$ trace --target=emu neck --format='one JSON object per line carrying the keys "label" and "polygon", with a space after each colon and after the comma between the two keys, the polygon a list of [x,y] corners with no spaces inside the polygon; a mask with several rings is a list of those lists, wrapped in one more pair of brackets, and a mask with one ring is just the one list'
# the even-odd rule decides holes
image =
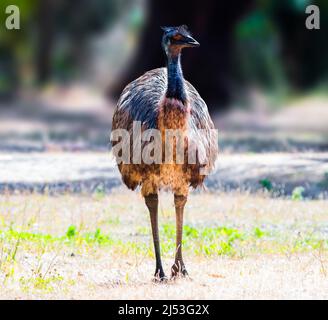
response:
{"label": "emu neck", "polygon": [[184,87],[184,80],[181,65],[181,54],[179,51],[178,53],[172,54],[168,54],[168,62],[167,66],[168,80],[168,85],[166,93],[166,97],[178,99],[184,103],[186,100],[186,95]]}

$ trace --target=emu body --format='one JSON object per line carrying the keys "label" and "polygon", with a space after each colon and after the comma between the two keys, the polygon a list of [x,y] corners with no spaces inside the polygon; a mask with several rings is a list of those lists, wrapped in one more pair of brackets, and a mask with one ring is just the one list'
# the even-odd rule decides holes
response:
{"label": "emu body", "polygon": [[[130,163],[117,163],[123,180],[127,187],[133,190],[140,186],[143,195],[150,214],[156,259],[156,267],[155,276],[163,280],[165,276],[161,262],[158,229],[158,191],[164,188],[171,190],[174,194],[174,201],[176,210],[177,232],[176,242],[177,248],[175,262],[171,270],[173,277],[187,274],[182,257],[181,243],[182,239],[183,213],[188,194],[189,188],[201,186],[206,176],[200,172],[205,166],[209,171],[213,166],[218,153],[217,138],[213,132],[214,126],[208,112],[206,104],[192,85],[184,79],[180,60],[182,48],[200,45],[190,36],[185,26],[164,28],[162,44],[167,56],[167,68],[160,68],[149,71],[126,86],[121,95],[114,113],[112,129],[126,129],[133,135],[133,121],[141,121],[141,131],[149,129],[157,129],[161,133],[162,145],[162,160],[167,156],[165,147],[167,143],[173,144],[173,163],[155,163],[147,164],[142,161],[137,164],[133,163],[133,145],[130,141],[131,156]],[[184,160],[181,164],[177,161],[176,148],[177,142],[175,138],[167,142],[166,134],[169,130],[178,130],[182,135],[184,146]],[[188,160],[188,149],[197,147],[196,161],[192,164]],[[144,141],[141,146],[142,151],[146,147],[149,141]],[[206,159],[205,165],[200,159]],[[114,146],[118,142],[112,142]]]}
{"label": "emu body", "polygon": [[[176,98],[170,98],[166,96],[166,89],[168,85],[167,68],[159,68],[147,72],[142,76],[129,84],[123,91],[113,117],[113,129],[123,128],[129,130],[131,138],[133,134],[133,121],[141,121],[142,130],[157,129],[161,131],[161,138],[165,140],[165,130],[170,129],[183,131],[187,140],[185,153],[187,158],[187,145],[191,146],[196,145],[199,151],[206,153],[201,156],[206,158],[208,168],[213,167],[217,154],[217,142],[211,131],[214,127],[207,110],[207,106],[193,86],[188,81],[183,80],[187,98],[184,102]],[[149,165],[144,163],[138,164],[133,164],[133,152],[131,152],[130,164],[119,163],[118,166],[126,186],[134,191],[139,185],[143,196],[154,193],[163,188],[170,189],[174,192],[187,196],[190,185],[195,188],[203,183],[205,176],[200,173],[201,163],[197,160],[196,164],[153,164]],[[163,160],[165,157],[165,141],[163,141]],[[142,148],[147,145],[144,141]]]}

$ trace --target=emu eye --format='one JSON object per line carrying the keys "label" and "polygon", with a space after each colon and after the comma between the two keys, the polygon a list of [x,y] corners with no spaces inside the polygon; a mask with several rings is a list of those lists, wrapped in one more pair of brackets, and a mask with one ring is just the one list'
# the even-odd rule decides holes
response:
{"label": "emu eye", "polygon": [[178,41],[182,39],[182,36],[179,34],[175,35],[171,38],[174,40]]}

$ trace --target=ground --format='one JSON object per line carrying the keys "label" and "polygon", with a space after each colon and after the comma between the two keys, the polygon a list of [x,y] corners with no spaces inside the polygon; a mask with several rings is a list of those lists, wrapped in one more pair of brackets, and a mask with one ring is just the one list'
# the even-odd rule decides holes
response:
{"label": "ground", "polygon": [[[328,298],[328,257],[326,249],[328,226],[326,218],[327,206],[323,200],[307,201],[273,199],[266,194],[253,195],[236,193],[232,194],[198,194],[192,195],[186,209],[186,226],[184,232],[184,255],[190,278],[171,280],[166,284],[153,283],[154,260],[148,215],[140,195],[118,192],[111,195],[96,194],[91,197],[64,195],[53,198],[44,195],[2,196],[0,202],[2,231],[0,239],[2,250],[0,261],[1,267],[0,280],[2,284],[0,298],[21,299],[29,298],[72,299],[277,299]],[[160,231],[165,270],[167,274],[174,258],[174,216],[173,199],[167,194],[161,194]]]}
{"label": "ground", "polygon": [[[113,158],[110,152],[81,152],[77,153],[52,151],[43,153],[12,153],[4,152],[0,153],[0,190],[33,191],[43,192],[45,189],[52,193],[64,192],[81,193],[92,193],[98,188],[102,188],[105,192],[110,192],[121,185],[121,178]],[[270,181],[275,192],[281,194],[290,195],[294,189],[300,186],[304,186],[304,196],[315,198],[327,196],[328,176],[328,153],[302,152],[292,153],[234,154],[221,154],[217,162],[215,171],[207,179],[205,185],[209,191],[222,190],[227,191],[236,189],[249,191],[263,189],[263,180]]]}
{"label": "ground", "polygon": [[[328,161],[327,100],[319,98],[301,101],[271,113],[258,109],[251,111],[235,111],[214,118],[219,131],[221,152],[214,173],[207,178],[205,189],[192,192],[186,207],[183,250],[187,269],[191,277],[160,284],[151,281],[155,266],[149,216],[140,193],[127,190],[122,184],[108,147],[110,121],[113,109],[102,101],[89,100],[78,91],[74,96],[83,101],[77,109],[72,108],[69,91],[63,90],[60,94],[48,95],[6,107],[0,106],[0,267],[1,299],[199,299],[328,299],[328,226],[327,222],[328,206]],[[175,221],[172,195],[163,192],[160,196],[160,233],[165,272],[168,274],[174,259]]]}

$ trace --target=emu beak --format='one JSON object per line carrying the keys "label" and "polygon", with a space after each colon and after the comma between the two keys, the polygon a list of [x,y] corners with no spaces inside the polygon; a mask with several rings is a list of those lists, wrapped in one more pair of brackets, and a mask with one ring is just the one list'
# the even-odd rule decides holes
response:
{"label": "emu beak", "polygon": [[190,36],[187,36],[185,40],[185,42],[186,46],[191,47],[196,47],[200,46],[200,43]]}

